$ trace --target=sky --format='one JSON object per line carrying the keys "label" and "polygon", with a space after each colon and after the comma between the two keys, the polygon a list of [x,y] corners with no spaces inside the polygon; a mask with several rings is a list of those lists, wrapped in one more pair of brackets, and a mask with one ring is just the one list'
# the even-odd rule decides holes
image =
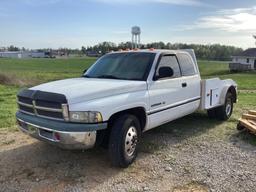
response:
{"label": "sky", "polygon": [[243,48],[255,47],[255,41],[251,35],[256,34],[256,0],[146,0],[40,0],[0,0],[0,47],[12,45],[33,49],[42,48],[58,48],[62,47],[75,48],[81,48],[81,46],[91,46],[103,41],[109,41],[117,43],[122,42],[131,41],[131,27],[135,25],[140,26],[142,31],[141,38],[142,43],[156,42],[159,41],[175,43],[218,44],[232,45]]}

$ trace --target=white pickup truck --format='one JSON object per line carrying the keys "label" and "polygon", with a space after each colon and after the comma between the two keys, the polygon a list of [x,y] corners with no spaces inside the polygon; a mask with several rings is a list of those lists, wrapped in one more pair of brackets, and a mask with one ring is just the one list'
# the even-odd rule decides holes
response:
{"label": "white pickup truck", "polygon": [[122,51],[109,53],[99,59],[84,73],[82,77],[51,82],[20,91],[17,96],[19,109],[16,115],[17,121],[21,130],[35,138],[69,149],[88,149],[100,144],[108,147],[109,155],[112,165],[123,167],[128,166],[136,159],[138,146],[142,133],[156,127],[199,110],[207,110],[209,116],[224,120],[228,120],[232,113],[233,105],[237,100],[237,84],[232,80],[221,80],[217,78],[205,80],[201,80],[195,55],[193,50],[158,50],[150,49],[148,50]]}

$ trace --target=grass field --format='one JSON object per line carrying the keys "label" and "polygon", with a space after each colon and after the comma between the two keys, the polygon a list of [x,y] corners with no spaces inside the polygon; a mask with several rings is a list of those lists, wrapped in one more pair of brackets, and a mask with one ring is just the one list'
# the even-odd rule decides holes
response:
{"label": "grass field", "polygon": [[[53,80],[81,76],[84,69],[88,68],[91,64],[95,62],[96,58],[85,58],[63,59],[5,59],[1,58],[0,63],[0,129],[16,130],[15,121],[16,101],[16,94],[21,87],[26,87]],[[237,120],[242,112],[249,109],[256,109],[256,73],[254,72],[239,73],[231,74],[228,69],[228,62],[203,61],[199,61],[199,65],[202,77],[203,78],[219,77],[223,79],[229,78],[233,79],[238,83],[239,89],[239,102],[236,106],[236,108],[232,122],[232,126],[234,127]],[[199,122],[198,126],[200,126]]]}
{"label": "grass field", "polygon": [[72,77],[76,77],[82,74],[83,70],[88,68],[91,64],[95,62],[95,58],[82,58],[60,59],[20,59],[22,60],[16,59],[6,59],[2,58],[0,61],[0,74],[6,74],[11,77],[12,77],[14,84],[23,85],[27,86],[28,85],[34,85],[39,83],[46,82],[52,80],[67,78]]}

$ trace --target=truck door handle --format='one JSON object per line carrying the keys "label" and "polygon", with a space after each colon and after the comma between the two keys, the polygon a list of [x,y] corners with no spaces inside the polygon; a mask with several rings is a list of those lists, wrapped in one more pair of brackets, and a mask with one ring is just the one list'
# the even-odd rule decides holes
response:
{"label": "truck door handle", "polygon": [[184,88],[187,87],[187,83],[182,83],[182,87]]}

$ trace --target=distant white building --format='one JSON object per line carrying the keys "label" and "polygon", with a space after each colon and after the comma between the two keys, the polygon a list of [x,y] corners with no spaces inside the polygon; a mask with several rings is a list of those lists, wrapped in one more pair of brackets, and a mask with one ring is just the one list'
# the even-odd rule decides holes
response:
{"label": "distant white building", "polygon": [[7,58],[21,58],[22,57],[21,52],[17,51],[3,51],[5,52],[0,52],[0,57]]}
{"label": "distant white building", "polygon": [[246,50],[240,54],[232,57],[232,61],[229,65],[230,70],[233,71],[241,71],[252,70],[256,70],[256,48],[251,48]]}
{"label": "distant white building", "polygon": [[46,56],[45,52],[29,52],[31,53],[31,57],[34,58],[45,58]]}
{"label": "distant white building", "polygon": [[25,51],[2,51],[4,52],[0,52],[0,59],[1,57],[4,58],[45,58],[46,56],[45,52],[37,52],[29,51],[23,52]]}

